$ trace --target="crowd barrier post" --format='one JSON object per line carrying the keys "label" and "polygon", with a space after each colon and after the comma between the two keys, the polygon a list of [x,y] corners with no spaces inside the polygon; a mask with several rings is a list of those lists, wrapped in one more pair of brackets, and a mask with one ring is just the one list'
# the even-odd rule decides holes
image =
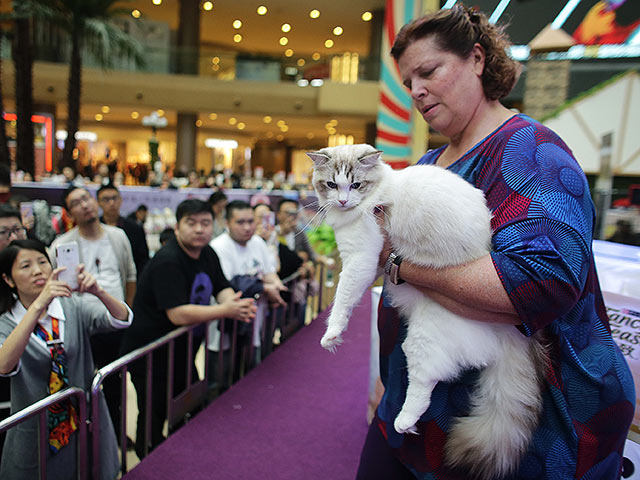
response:
{"label": "crowd barrier post", "polygon": [[39,478],[43,480],[47,479],[46,454],[49,447],[48,440],[48,422],[47,418],[48,408],[52,405],[74,397],[77,403],[79,420],[77,434],[77,456],[78,478],[82,480],[86,480],[88,472],[87,425],[87,399],[84,390],[78,387],[70,387],[50,395],[19,411],[0,422],[0,433],[10,429],[24,422],[37,415],[39,416],[39,436],[38,447],[39,469]]}

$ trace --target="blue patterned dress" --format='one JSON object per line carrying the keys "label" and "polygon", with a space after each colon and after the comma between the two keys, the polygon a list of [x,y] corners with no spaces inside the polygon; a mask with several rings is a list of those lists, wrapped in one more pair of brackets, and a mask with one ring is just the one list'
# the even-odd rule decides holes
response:
{"label": "blue patterned dress", "polygon": [[[551,342],[551,367],[547,374],[543,391],[544,407],[539,427],[514,479],[619,479],[623,446],[634,413],[635,393],[632,377],[625,360],[612,339],[591,250],[595,213],[585,176],[568,148],[556,134],[527,116],[517,115],[507,121],[448,168],[484,192],[493,215],[492,261],[522,323],[518,327],[525,336],[544,328]],[[406,327],[383,294],[379,308],[380,358],[381,377],[386,389],[377,413],[377,424],[396,455],[420,479],[466,480],[465,473],[448,470],[443,464],[443,450],[451,417],[467,415],[469,394],[479,371],[468,371],[455,382],[436,384],[431,405],[418,424],[420,435],[400,435],[394,431],[393,422],[404,401],[407,385],[406,360],[400,346],[406,334]],[[428,152],[419,162],[433,165],[445,147]]]}

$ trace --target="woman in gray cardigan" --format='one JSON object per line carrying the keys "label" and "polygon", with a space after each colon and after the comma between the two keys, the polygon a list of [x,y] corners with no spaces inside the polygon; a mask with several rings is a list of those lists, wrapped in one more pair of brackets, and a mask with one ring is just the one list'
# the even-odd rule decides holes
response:
{"label": "woman in gray cardigan", "polygon": [[[78,270],[78,292],[95,295],[104,306],[97,306],[92,302],[82,302],[78,295],[73,294],[68,284],[57,279],[64,267],[53,269],[44,247],[40,242],[32,240],[15,241],[0,253],[0,354],[0,374],[11,377],[11,413],[16,412],[47,396],[52,383],[64,377],[64,386],[76,386],[89,391],[94,373],[94,365],[90,350],[89,335],[98,331],[128,327],[132,320],[132,313],[126,305],[105,292],[81,265]],[[4,480],[38,478],[38,434],[37,417],[8,430],[0,467],[0,477]],[[71,427],[75,419],[75,410],[68,404],[57,406],[60,413],[49,412],[50,435],[47,456],[47,479],[76,479],[76,437]],[[119,464],[116,439],[105,401],[100,398],[101,467],[102,479],[111,480],[118,474]],[[52,367],[52,359],[61,353],[62,361]],[[51,347],[61,343],[63,348]],[[56,436],[56,429],[64,432]]]}

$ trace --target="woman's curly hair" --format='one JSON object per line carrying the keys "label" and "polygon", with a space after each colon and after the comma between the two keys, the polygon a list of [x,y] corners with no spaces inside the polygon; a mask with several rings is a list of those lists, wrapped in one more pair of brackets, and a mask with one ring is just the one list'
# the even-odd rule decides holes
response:
{"label": "woman's curly hair", "polygon": [[391,54],[397,62],[411,43],[434,34],[437,44],[444,50],[452,52],[463,58],[467,58],[477,42],[485,50],[485,63],[482,78],[483,89],[486,97],[491,100],[495,100],[505,97],[511,91],[518,79],[521,71],[521,65],[507,55],[507,49],[511,44],[503,26],[490,24],[485,14],[458,3],[452,8],[423,16],[407,24],[399,31],[391,50]]}

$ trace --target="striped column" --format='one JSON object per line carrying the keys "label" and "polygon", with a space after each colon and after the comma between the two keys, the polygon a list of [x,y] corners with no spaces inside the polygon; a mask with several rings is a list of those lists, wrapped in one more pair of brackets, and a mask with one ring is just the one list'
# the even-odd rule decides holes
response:
{"label": "striped column", "polygon": [[376,148],[384,152],[385,161],[395,168],[403,168],[409,164],[411,157],[411,128],[412,102],[409,94],[403,85],[396,63],[389,53],[395,39],[396,34],[402,26],[418,16],[421,12],[421,0],[386,0],[385,16],[381,57],[380,102],[378,107]]}

